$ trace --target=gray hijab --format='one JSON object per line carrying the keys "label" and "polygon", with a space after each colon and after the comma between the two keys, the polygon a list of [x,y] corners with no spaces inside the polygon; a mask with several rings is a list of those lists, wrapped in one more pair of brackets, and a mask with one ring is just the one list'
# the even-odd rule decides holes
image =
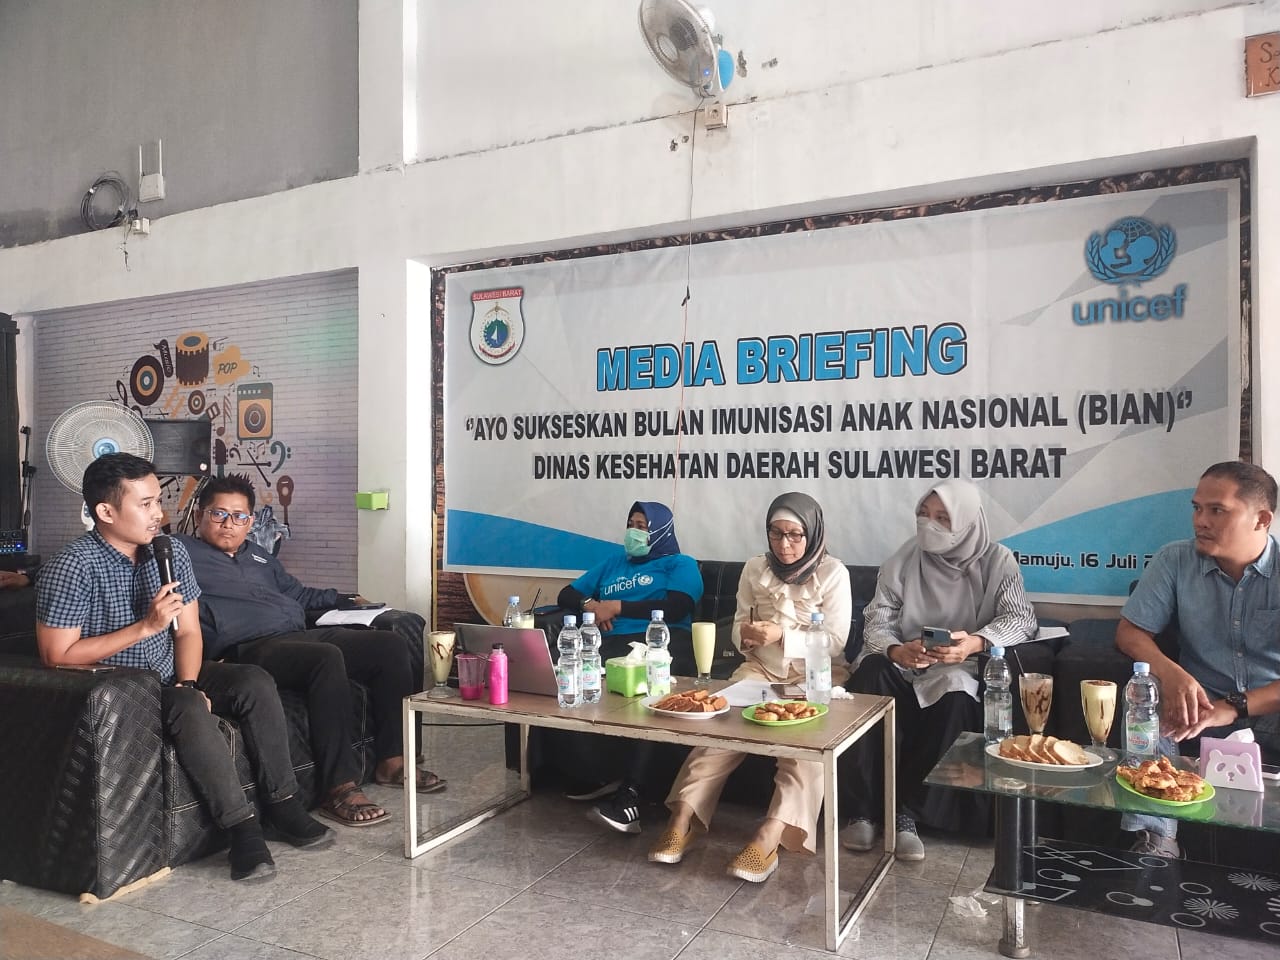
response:
{"label": "gray hijab", "polygon": [[931,543],[928,550],[920,544],[925,538],[919,534],[896,552],[887,563],[887,574],[902,599],[900,627],[903,640],[918,638],[923,627],[941,627],[972,632],[990,621],[994,615],[998,582],[984,583],[982,558],[992,546],[978,488],[965,480],[949,480],[935,486],[917,502],[916,513],[930,494],[936,494],[945,506],[951,521],[951,536],[948,544]]}

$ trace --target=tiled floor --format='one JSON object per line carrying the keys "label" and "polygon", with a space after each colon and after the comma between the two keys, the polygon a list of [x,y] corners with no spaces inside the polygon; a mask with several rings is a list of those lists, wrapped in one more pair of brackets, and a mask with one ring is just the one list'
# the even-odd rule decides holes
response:
{"label": "tiled floor", "polygon": [[[639,838],[606,832],[584,819],[584,806],[542,793],[414,862],[403,859],[402,800],[398,790],[371,787],[370,794],[393,811],[394,824],[364,829],[341,828],[337,843],[311,853],[275,845],[278,874],[268,883],[246,886],[229,881],[224,853],[181,867],[166,879],[103,905],[82,907],[73,898],[0,882],[0,904],[152,957],[197,960],[285,960],[375,957],[381,960],[546,958],[654,960],[768,960],[819,956],[823,951],[821,861],[784,855],[780,870],[762,886],[727,878],[723,867],[749,836],[757,811],[725,804],[712,830],[677,867],[651,865],[644,856],[663,819],[660,808],[649,809]],[[972,895],[991,869],[991,847],[926,836],[927,861],[895,866],[840,956],[881,960],[964,960],[995,957],[1000,925],[999,907],[988,905],[986,918],[964,917],[948,898]],[[1136,957],[1272,960],[1275,949],[1054,907],[1032,906],[1026,911],[1036,957],[1105,960]],[[508,778],[499,761],[498,728],[432,728],[427,741],[433,768],[451,780],[448,791],[422,799],[423,816],[435,821],[455,814]],[[857,882],[858,857],[845,853],[846,884]]]}

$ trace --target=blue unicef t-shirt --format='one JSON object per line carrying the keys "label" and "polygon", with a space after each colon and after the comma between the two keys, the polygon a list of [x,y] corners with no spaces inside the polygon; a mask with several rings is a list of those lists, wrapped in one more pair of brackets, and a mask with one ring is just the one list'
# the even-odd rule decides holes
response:
{"label": "blue unicef t-shirt", "polygon": [[[588,571],[572,583],[572,588],[587,596],[604,601],[642,601],[663,597],[668,591],[678,591],[691,597],[696,607],[703,591],[702,580],[695,559],[685,554],[666,555],[643,563],[632,563],[623,551],[596,568]],[[614,620],[612,634],[643,634],[650,621],[620,616]],[[678,621],[669,622],[669,626],[691,630],[691,614]]]}

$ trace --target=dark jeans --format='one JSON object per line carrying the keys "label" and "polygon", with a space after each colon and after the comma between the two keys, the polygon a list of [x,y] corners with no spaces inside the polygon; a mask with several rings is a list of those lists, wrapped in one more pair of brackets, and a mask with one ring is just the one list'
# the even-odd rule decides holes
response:
{"label": "dark jeans", "polygon": [[376,617],[371,625],[375,630],[390,631],[402,638],[409,658],[410,668],[413,679],[413,692],[422,692],[424,688],[425,672],[424,649],[424,638],[426,623],[423,617],[410,611],[390,609]]}
{"label": "dark jeans", "polygon": [[[926,709],[919,705],[913,685],[896,665],[884,655],[874,654],[864,659],[846,685],[848,691],[894,697],[896,708],[895,740],[897,776],[896,788],[899,808],[919,821],[939,829],[967,833],[984,833],[988,825],[990,806],[985,797],[965,792],[925,786],[923,780],[961,732],[981,730],[982,705],[963,691],[950,692]],[[841,815],[878,820],[881,814],[884,770],[882,741],[875,733],[867,733],[841,756],[839,766]]]}
{"label": "dark jeans", "polygon": [[[290,643],[325,644],[339,649],[344,663],[346,676],[369,688],[373,714],[375,755],[378,761],[401,756],[403,751],[402,701],[414,691],[409,655],[404,640],[390,631],[337,627],[318,627],[263,639],[271,644]],[[335,704],[325,704],[318,711],[310,710],[310,723],[333,721],[338,709]],[[349,723],[351,712],[348,690],[346,712],[341,715],[344,724]],[[350,735],[345,742],[350,746]]]}
{"label": "dark jeans", "polygon": [[352,747],[351,725],[353,716],[352,696],[343,651],[334,645],[277,636],[241,643],[228,653],[241,663],[259,666],[272,676],[280,688],[296,691],[306,697],[311,745],[319,785],[327,792],[347,782],[360,783],[362,770]]}
{"label": "dark jeans", "polygon": [[232,754],[218,724],[217,713],[229,717],[238,723],[261,792],[270,803],[292,796],[297,789],[288,747],[286,723],[273,678],[256,666],[213,662],[204,662],[198,680],[210,702],[212,714],[200,692],[190,688],[161,687],[162,721],[180,762],[217,825],[224,829],[246,820],[255,814],[240,784]]}

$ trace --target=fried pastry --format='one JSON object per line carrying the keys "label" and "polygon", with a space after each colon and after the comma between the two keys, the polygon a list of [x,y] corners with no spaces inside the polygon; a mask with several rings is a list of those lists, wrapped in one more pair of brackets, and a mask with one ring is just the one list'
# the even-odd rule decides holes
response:
{"label": "fried pastry", "polygon": [[1136,766],[1119,766],[1116,771],[1117,776],[1127,782],[1139,793],[1158,799],[1185,802],[1192,800],[1203,791],[1205,781],[1196,773],[1175,767],[1165,756],[1154,760],[1147,760]]}

